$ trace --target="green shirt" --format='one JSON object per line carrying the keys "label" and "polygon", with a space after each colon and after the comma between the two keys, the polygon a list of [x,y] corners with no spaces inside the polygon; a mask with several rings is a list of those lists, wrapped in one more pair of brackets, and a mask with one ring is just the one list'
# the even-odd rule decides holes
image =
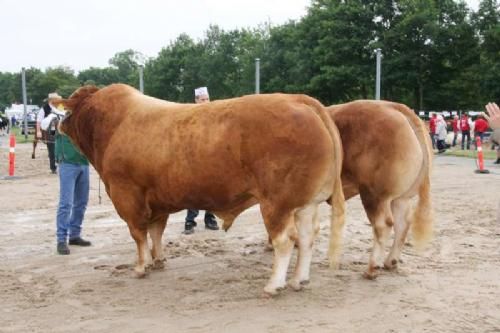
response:
{"label": "green shirt", "polygon": [[74,146],[69,137],[63,134],[57,133],[55,141],[55,155],[57,163],[67,163],[81,165],[88,165],[89,163],[85,156],[80,152],[76,146]]}

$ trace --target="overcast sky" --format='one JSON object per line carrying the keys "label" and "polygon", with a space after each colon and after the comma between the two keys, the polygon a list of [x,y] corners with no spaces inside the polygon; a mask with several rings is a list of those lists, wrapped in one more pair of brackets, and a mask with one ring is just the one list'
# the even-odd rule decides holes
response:
{"label": "overcast sky", "polygon": [[[91,67],[106,67],[110,58],[118,52],[130,49],[138,51],[149,57],[157,56],[158,52],[181,33],[186,33],[195,39],[202,38],[210,24],[216,24],[225,29],[256,27],[261,23],[270,22],[274,25],[281,24],[291,19],[298,19],[304,15],[311,0],[78,0],[0,0],[0,71],[17,72],[23,67],[34,67],[42,69],[60,65],[66,65],[77,71]],[[473,9],[477,9],[478,0],[466,0]]]}

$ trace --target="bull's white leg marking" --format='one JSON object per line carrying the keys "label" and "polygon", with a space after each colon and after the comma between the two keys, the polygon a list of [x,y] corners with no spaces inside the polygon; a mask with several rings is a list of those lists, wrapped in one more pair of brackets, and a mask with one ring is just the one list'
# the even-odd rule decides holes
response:
{"label": "bull's white leg marking", "polygon": [[393,214],[394,220],[394,233],[395,231],[394,241],[389,254],[386,259],[384,263],[384,267],[388,269],[392,269],[396,267],[401,255],[402,248],[404,244],[410,224],[410,222],[407,216],[409,205],[409,200],[405,199],[400,199],[392,202],[391,206]]}
{"label": "bull's white leg marking", "polygon": [[273,271],[270,279],[264,289],[265,292],[271,295],[277,294],[278,290],[285,288],[286,284],[286,276],[294,244],[294,243],[290,238],[290,229],[296,227],[291,223],[287,223],[287,226],[281,234],[274,238],[272,242],[274,250]]}
{"label": "bull's white leg marking", "polygon": [[289,286],[296,290],[302,289],[302,284],[308,282],[310,277],[310,266],[313,252],[312,248],[315,237],[317,233],[316,227],[319,227],[319,223],[315,219],[317,220],[317,205],[315,204],[298,211],[295,215],[295,221],[298,231],[298,256],[293,278],[289,282]]}

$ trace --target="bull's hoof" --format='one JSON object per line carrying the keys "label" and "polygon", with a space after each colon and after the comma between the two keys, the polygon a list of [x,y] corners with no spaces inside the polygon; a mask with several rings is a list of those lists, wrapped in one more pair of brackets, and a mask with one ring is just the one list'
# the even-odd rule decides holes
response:
{"label": "bull's hoof", "polygon": [[386,261],[384,264],[384,269],[389,270],[394,270],[396,269],[398,265],[398,261],[395,259],[390,260],[392,261]]}
{"label": "bull's hoof", "polygon": [[303,288],[303,286],[300,281],[296,280],[292,280],[288,282],[288,286],[295,291],[301,291]]}
{"label": "bull's hoof", "polygon": [[268,242],[265,246],[264,249],[264,250],[268,252],[272,252],[274,249],[272,244]]}
{"label": "bull's hoof", "polygon": [[165,264],[166,260],[165,258],[161,259],[155,259],[153,262],[152,269],[155,270],[163,270],[165,268]]}
{"label": "bull's hoof", "polygon": [[285,287],[281,287],[267,286],[264,289],[264,293],[271,297],[274,296],[278,295],[281,291],[285,289]]}
{"label": "bull's hoof", "polygon": [[144,268],[136,268],[138,267],[134,268],[135,274],[137,278],[141,279],[146,277],[147,273],[146,269]]}
{"label": "bull's hoof", "polygon": [[367,271],[363,273],[363,277],[366,279],[371,280],[375,280],[377,278],[377,274],[374,269],[373,271]]}

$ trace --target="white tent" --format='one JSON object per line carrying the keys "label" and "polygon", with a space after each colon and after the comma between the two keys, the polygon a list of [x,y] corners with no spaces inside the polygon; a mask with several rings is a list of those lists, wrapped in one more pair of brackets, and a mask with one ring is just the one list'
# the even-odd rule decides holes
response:
{"label": "white tent", "polygon": [[[19,121],[23,120],[24,114],[24,104],[12,104],[10,108],[6,108],[5,110],[5,114],[8,118],[10,121],[13,116]],[[26,109],[28,116],[28,120],[32,121],[36,120],[35,119],[36,114],[40,108],[39,106],[35,105],[27,105]]]}

